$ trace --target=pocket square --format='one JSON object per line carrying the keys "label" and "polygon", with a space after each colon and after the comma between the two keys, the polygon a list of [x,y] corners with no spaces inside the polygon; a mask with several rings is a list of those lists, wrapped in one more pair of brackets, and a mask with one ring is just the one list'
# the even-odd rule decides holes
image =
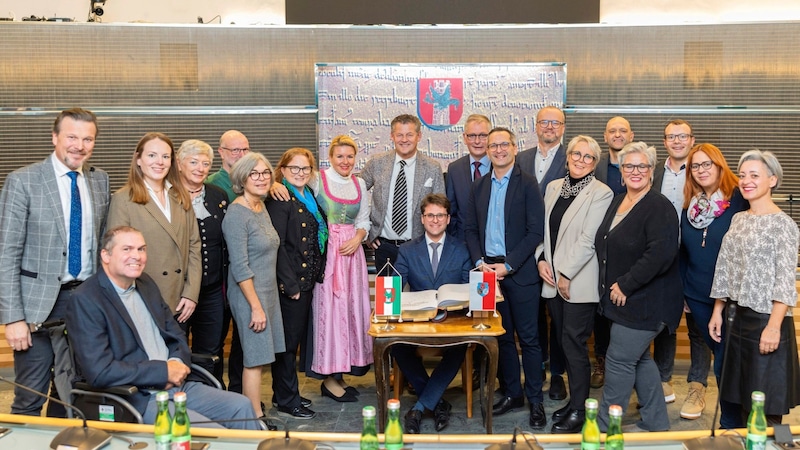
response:
{"label": "pocket square", "polygon": [[424,186],[425,187],[431,187],[433,186],[433,182],[432,178],[429,178],[425,181]]}

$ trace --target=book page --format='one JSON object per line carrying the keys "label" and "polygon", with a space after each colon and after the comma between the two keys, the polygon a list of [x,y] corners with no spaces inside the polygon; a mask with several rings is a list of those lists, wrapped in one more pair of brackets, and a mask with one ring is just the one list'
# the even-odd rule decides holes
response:
{"label": "book page", "polygon": [[465,283],[463,284],[445,284],[440,287],[437,294],[439,308],[445,308],[449,310],[466,307],[469,302],[469,283]]}
{"label": "book page", "polygon": [[437,309],[437,304],[436,299],[437,291],[433,290],[424,290],[426,291],[410,292],[403,292],[401,299],[401,307],[403,311],[426,310]]}

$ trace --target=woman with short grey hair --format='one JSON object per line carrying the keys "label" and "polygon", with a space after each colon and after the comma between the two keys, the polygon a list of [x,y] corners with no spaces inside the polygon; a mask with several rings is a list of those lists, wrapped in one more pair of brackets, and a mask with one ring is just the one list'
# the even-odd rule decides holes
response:
{"label": "woman with short grey hair", "polygon": [[783,415],[800,403],[800,367],[794,326],[791,310],[798,303],[795,278],[800,232],[795,222],[774,203],[771,195],[782,179],[782,169],[776,157],[770,152],[751,150],[741,156],[738,168],[739,188],[745,200],[749,201],[750,208],[733,216],[729,230],[723,239],[717,262],[710,296],[716,299],[708,329],[711,338],[718,342],[722,341],[723,327],[723,311],[734,317],[725,354],[722,375],[724,382],[719,398],[739,409],[739,421],[734,427],[744,427],[751,404],[751,392],[760,390],[766,394],[765,411],[769,425],[781,423]]}

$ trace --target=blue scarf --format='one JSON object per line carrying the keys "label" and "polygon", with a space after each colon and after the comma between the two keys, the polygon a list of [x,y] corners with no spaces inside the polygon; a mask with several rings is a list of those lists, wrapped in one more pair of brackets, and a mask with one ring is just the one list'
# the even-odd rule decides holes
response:
{"label": "blue scarf", "polygon": [[312,213],[318,224],[318,241],[320,252],[320,254],[323,254],[327,243],[328,235],[328,227],[320,212],[314,196],[305,186],[302,193],[284,179],[283,184],[300,202],[304,204],[308,211]]}

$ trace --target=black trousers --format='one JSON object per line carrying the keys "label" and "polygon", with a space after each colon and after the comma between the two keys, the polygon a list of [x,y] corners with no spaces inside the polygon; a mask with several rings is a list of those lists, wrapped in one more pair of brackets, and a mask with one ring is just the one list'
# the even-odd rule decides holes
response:
{"label": "black trousers", "polygon": [[276,359],[271,366],[271,371],[273,378],[272,386],[275,400],[280,407],[294,408],[301,405],[298,385],[297,364],[297,351],[301,346],[305,352],[307,337],[307,331],[313,291],[300,292],[300,298],[295,300],[283,294],[279,295],[284,328],[286,351],[276,355]]}
{"label": "black trousers", "polygon": [[[228,377],[229,381],[227,389],[232,392],[242,393],[243,354],[242,348],[237,325],[231,313],[229,305],[226,300],[223,316],[222,338],[223,342],[228,333],[229,327],[232,327],[232,339],[230,352],[228,362]],[[224,345],[218,354],[220,361],[224,361]]]}
{"label": "black trousers", "polygon": [[547,300],[552,319],[552,327],[557,330],[556,337],[563,351],[569,380],[570,400],[570,408],[575,410],[584,411],[584,401],[589,397],[590,388],[591,366],[588,354],[587,341],[592,332],[598,303],[569,303],[557,294],[555,298]]}

